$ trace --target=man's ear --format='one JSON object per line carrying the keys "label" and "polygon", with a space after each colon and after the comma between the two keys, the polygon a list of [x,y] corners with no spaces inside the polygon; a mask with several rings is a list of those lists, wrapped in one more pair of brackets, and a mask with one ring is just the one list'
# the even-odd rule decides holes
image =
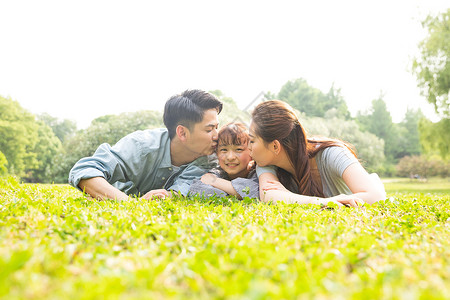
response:
{"label": "man's ear", "polygon": [[272,141],[269,145],[269,149],[275,154],[278,155],[281,151],[281,145],[279,141],[277,140]]}
{"label": "man's ear", "polygon": [[182,125],[178,125],[176,129],[176,134],[179,139],[183,142],[185,142],[189,136],[189,129],[186,127]]}

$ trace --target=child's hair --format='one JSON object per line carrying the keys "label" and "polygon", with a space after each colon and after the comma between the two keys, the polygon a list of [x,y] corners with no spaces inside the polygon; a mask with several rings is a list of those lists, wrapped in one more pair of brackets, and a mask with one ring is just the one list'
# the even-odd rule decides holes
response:
{"label": "child's hair", "polygon": [[249,133],[247,128],[245,124],[237,122],[231,122],[221,128],[218,133],[218,145],[247,145],[249,141]]}

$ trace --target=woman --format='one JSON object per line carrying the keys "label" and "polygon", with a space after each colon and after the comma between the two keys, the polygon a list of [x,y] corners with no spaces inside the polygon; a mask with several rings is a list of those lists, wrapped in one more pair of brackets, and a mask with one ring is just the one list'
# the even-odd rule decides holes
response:
{"label": "woman", "polygon": [[265,202],[276,201],[305,204],[309,203],[324,204],[331,202],[341,205],[356,207],[365,202],[371,204],[386,197],[383,185],[376,174],[369,175],[361,165],[349,145],[341,141],[329,139],[308,139],[293,110],[287,103],[277,100],[262,102],[253,110],[250,131],[250,145],[251,155],[256,162],[260,186],[260,199]]}

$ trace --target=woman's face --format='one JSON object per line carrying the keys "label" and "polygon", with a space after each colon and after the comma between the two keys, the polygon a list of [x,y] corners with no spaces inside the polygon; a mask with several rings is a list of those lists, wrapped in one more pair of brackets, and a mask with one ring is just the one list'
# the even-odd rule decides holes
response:
{"label": "woman's face", "polygon": [[257,164],[262,167],[264,166],[271,165],[276,155],[271,151],[268,148],[264,142],[260,137],[255,134],[254,125],[252,122],[249,132],[250,138],[249,144],[250,154]]}
{"label": "woman's face", "polygon": [[217,152],[220,167],[229,175],[230,179],[234,179],[238,177],[247,177],[249,171],[248,167],[249,163],[252,159],[250,155],[250,151],[247,145],[218,145]]}

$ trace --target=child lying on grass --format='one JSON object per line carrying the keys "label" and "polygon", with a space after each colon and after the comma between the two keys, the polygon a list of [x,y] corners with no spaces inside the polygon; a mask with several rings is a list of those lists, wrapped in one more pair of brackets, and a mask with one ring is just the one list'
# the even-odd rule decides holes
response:
{"label": "child lying on grass", "polygon": [[220,167],[212,170],[208,173],[202,176],[200,180],[195,180],[190,187],[189,195],[193,195],[198,194],[205,197],[215,196],[220,197],[231,195],[235,196],[239,199],[246,197],[255,198],[259,198],[259,189],[258,178],[255,171],[255,166],[250,154],[248,147],[249,137],[248,131],[245,125],[241,123],[229,123],[220,129],[218,136],[217,154]]}

